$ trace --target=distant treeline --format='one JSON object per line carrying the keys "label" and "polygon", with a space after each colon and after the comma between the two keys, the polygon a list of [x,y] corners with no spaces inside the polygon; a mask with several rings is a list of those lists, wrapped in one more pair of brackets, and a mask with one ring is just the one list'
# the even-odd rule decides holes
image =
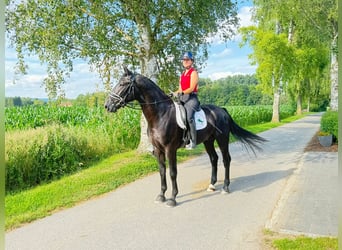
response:
{"label": "distant treeline", "polygon": [[46,99],[33,98],[25,97],[21,97],[17,96],[15,97],[6,97],[5,100],[5,107],[21,106],[38,105],[42,105],[46,104],[48,100]]}
{"label": "distant treeline", "polygon": [[[273,96],[264,93],[261,89],[255,76],[256,75],[235,75],[213,81],[209,79],[201,78],[199,82],[199,99],[202,104],[214,104],[220,106],[239,106],[262,105],[272,105],[273,101]],[[95,93],[81,94],[75,99],[59,99],[48,102],[63,106],[71,106],[71,105],[87,107],[99,107],[103,106],[107,95],[105,92],[97,92]],[[46,104],[47,100],[16,97],[6,98],[5,106],[8,107],[15,106],[42,105]],[[320,103],[311,103],[310,108],[311,111],[320,111],[325,109],[329,102],[329,100],[321,100]],[[296,106],[296,102],[292,96],[284,94],[281,97],[281,103]],[[166,94],[169,90],[165,90]]]}
{"label": "distant treeline", "polygon": [[272,96],[263,93],[258,87],[258,82],[254,75],[235,75],[213,81],[207,80],[202,80],[200,83],[199,97],[202,103],[211,103],[215,104],[219,106],[229,106],[264,105],[272,105]]}

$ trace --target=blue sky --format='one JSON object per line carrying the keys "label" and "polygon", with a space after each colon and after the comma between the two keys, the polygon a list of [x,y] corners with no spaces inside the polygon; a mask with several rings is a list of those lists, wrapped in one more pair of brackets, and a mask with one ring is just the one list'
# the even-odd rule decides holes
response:
{"label": "blue sky", "polygon": [[[233,40],[227,43],[223,43],[217,39],[212,44],[209,49],[209,56],[206,67],[200,73],[200,78],[208,78],[215,80],[229,75],[244,74],[251,74],[255,73],[255,66],[251,66],[247,55],[252,52],[250,48],[246,46],[242,48],[239,47],[240,37],[238,34]],[[46,75],[45,68],[34,56],[27,61],[29,67],[28,74],[20,76],[14,79],[14,67],[17,60],[15,51],[7,47],[5,53],[5,68],[6,72],[5,81],[5,97],[11,97],[18,96],[36,98],[46,98],[45,88],[42,85],[43,80]],[[74,70],[71,74],[71,77],[66,80],[66,84],[63,85],[67,98],[75,98],[80,94],[91,93],[98,90],[102,90],[102,84],[96,72],[91,72],[87,63],[81,61],[74,66]],[[241,26],[247,26],[252,24],[250,19],[251,13],[250,11],[252,6],[248,1],[240,5],[239,10],[239,15]]]}

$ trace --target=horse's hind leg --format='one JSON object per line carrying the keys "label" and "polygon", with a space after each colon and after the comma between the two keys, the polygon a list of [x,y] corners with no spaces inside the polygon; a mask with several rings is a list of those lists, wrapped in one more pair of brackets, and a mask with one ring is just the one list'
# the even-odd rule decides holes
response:
{"label": "horse's hind leg", "polygon": [[227,138],[223,137],[217,140],[217,141],[222,154],[224,167],[225,169],[225,175],[224,184],[222,192],[225,193],[229,193],[230,177],[230,169],[231,157],[229,151],[229,141]]}
{"label": "horse's hind leg", "polygon": [[211,182],[207,190],[208,191],[215,191],[215,186],[214,186],[217,181],[217,170],[218,156],[215,150],[214,143],[213,139],[208,141],[204,142],[205,148],[207,153],[208,153],[212,168],[211,178]]}
{"label": "horse's hind leg", "polygon": [[160,194],[156,197],[155,202],[158,203],[165,202],[165,193],[167,189],[166,174],[165,155],[165,153],[161,152],[159,151],[161,150],[155,150],[155,152],[154,153],[158,161],[159,165],[159,169],[161,181],[161,189]]}

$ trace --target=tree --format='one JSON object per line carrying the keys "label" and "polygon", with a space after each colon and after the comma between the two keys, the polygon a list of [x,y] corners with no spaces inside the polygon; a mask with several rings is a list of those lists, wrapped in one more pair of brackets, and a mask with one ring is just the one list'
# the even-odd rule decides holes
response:
{"label": "tree", "polygon": [[259,80],[260,85],[266,94],[267,93],[274,95],[273,104],[272,122],[280,122],[280,97],[283,86],[283,84],[291,79],[294,68],[293,60],[294,56],[294,52],[292,47],[288,43],[287,37],[283,34],[277,34],[272,31],[265,31],[259,28],[253,27],[248,27],[240,29],[243,36],[242,44],[243,44],[248,42],[254,51],[250,56],[253,64],[257,64],[256,76]]}
{"label": "tree", "polygon": [[195,52],[197,67],[200,67],[207,57],[208,37],[219,32],[222,39],[227,40],[232,36],[234,27],[238,22],[235,4],[228,0],[222,1],[186,1],[136,0],[114,1],[103,0],[95,1],[29,0],[18,3],[14,0],[9,0],[7,7],[7,19],[6,25],[11,43],[16,49],[19,58],[18,71],[25,73],[25,54],[36,54],[42,62],[48,65],[48,75],[44,83],[50,95],[54,96],[61,91],[61,85],[73,69],[74,60],[80,58],[88,61],[90,65],[100,73],[105,84],[109,84],[112,80],[118,64],[129,64],[136,68],[140,69],[141,73],[155,80],[175,79],[179,66],[178,59],[186,49]]}
{"label": "tree", "polygon": [[21,97],[14,97],[13,100],[13,105],[16,106],[23,106]]}
{"label": "tree", "polygon": [[299,6],[300,20],[302,20],[302,25],[312,37],[314,36],[316,40],[320,41],[322,44],[326,44],[329,49],[330,53],[330,106],[331,110],[338,111],[338,62],[337,58],[338,52],[337,48],[338,30],[338,0],[304,0],[302,1],[298,1]]}
{"label": "tree", "polygon": [[[236,3],[229,0],[170,0],[123,0],[113,1],[105,0],[91,1],[74,0],[70,1],[56,0],[28,0],[24,1],[8,0],[6,24],[11,43],[16,49],[19,58],[18,67],[19,72],[25,72],[25,54],[34,54],[38,56],[40,61],[47,64],[48,77],[43,81],[50,97],[63,92],[61,86],[67,77],[73,69],[74,60],[80,58],[88,61],[92,68],[99,72],[105,84],[108,88],[118,70],[118,64],[128,64],[156,82],[162,87],[168,83],[167,88],[178,83],[179,65],[178,59],[185,50],[193,51],[196,59],[196,65],[199,69],[207,57],[208,37],[217,34],[225,41],[231,38],[234,26],[238,23]],[[142,135],[141,142],[145,140]]]}
{"label": "tree", "polygon": [[324,76],[323,74],[324,70],[328,64],[328,56],[327,49],[323,48],[308,47],[302,46],[304,47],[295,49],[295,57],[296,65],[294,77],[292,79],[289,83],[287,87],[290,91],[294,93],[297,100],[297,114],[302,114],[302,102],[305,97],[308,102],[308,107],[310,107],[310,102],[311,98],[316,91],[315,89],[317,80],[321,82],[320,89],[324,89],[323,82]]}
{"label": "tree", "polygon": [[[267,31],[274,30],[274,24],[278,22],[280,29],[280,33],[286,34],[288,38],[288,42],[296,49],[309,53],[308,55],[301,54],[299,61],[305,57],[310,57],[310,50],[307,50],[308,47],[317,49],[322,51],[322,47],[329,48],[331,56],[330,70],[331,88],[331,101],[330,105],[332,110],[337,110],[337,90],[338,86],[337,75],[337,39],[338,35],[337,18],[337,0],[303,0],[299,1],[295,0],[282,1],[274,0],[254,0],[255,9],[254,17],[258,22],[258,27]],[[297,83],[298,99],[302,98],[301,94],[305,91],[306,86],[310,81],[307,79],[301,83]],[[300,74],[306,69],[302,69],[297,72]],[[302,66],[306,67],[307,63],[303,63]],[[317,63],[316,67],[321,67]],[[296,66],[301,67],[301,65]]]}

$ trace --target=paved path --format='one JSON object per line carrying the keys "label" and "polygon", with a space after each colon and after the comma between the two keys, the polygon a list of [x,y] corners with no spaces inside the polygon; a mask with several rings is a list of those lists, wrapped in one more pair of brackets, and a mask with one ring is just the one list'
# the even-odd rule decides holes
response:
{"label": "paved path", "polygon": [[[337,189],[337,154],[329,153],[303,154],[303,149],[319,128],[320,115],[312,115],[298,121],[259,134],[270,141],[264,145],[264,150],[256,157],[248,154],[238,142],[231,145],[231,194],[223,195],[218,192],[205,192],[209,182],[211,169],[207,154],[179,165],[178,178],[179,192],[177,208],[169,208],[162,204],[155,204],[154,200],[160,189],[159,174],[154,174],[112,192],[17,229],[6,234],[6,249],[31,250],[65,250],[160,249],[254,249],[261,249],[262,236],[265,226],[275,230],[302,232],[312,234],[337,235],[337,194],[330,189]],[[223,175],[223,167],[220,163],[218,188],[222,187]],[[312,212],[317,218],[311,221],[308,210],[315,208]],[[321,216],[328,218],[325,224],[320,224],[320,231],[316,231],[317,225],[326,219]],[[169,189],[166,196],[170,195]]]}

